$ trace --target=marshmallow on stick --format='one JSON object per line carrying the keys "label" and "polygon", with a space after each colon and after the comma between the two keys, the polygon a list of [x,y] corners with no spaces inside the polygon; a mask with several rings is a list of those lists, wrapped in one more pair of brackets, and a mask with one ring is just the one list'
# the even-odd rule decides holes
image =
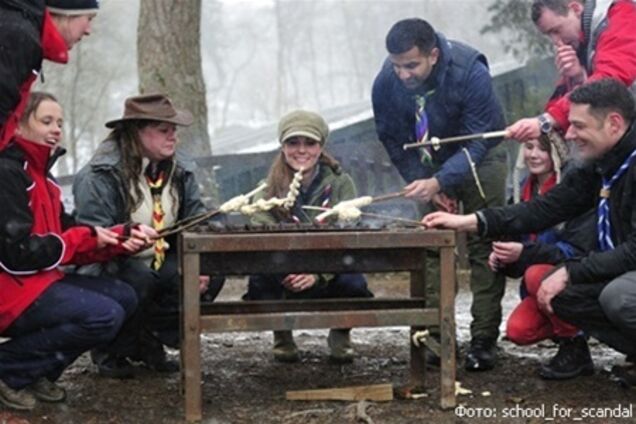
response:
{"label": "marshmallow on stick", "polygon": [[288,193],[284,200],[282,207],[288,210],[292,208],[300,192],[300,188],[302,183],[303,175],[303,168],[300,168],[295,174],[290,184]]}
{"label": "marshmallow on stick", "polygon": [[248,205],[251,197],[263,190],[268,186],[264,183],[260,185],[260,186],[248,193],[239,195],[232,198],[227,201],[220,206],[218,210],[222,213],[228,213],[232,212],[239,211],[242,206]]}
{"label": "marshmallow on stick", "polygon": [[369,196],[360,197],[348,200],[342,201],[330,209],[318,215],[315,219],[318,221],[322,221],[330,216],[337,215],[339,220],[348,221],[357,219],[361,214],[360,208],[370,205],[373,201],[373,197]]}
{"label": "marshmallow on stick", "polygon": [[260,199],[253,203],[252,204],[244,205],[239,208],[239,212],[245,215],[252,215],[258,212],[263,212],[268,211],[273,208],[282,206],[286,199],[274,198],[276,197],[265,200],[266,199]]}

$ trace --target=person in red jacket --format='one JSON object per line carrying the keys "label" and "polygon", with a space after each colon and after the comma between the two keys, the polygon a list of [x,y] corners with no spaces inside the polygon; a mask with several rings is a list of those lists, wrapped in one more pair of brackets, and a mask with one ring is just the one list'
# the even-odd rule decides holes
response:
{"label": "person in red jacket", "polygon": [[43,58],[59,63],[67,63],[69,58],[68,51],[85,36],[91,34],[91,23],[98,9],[98,0],[0,0],[0,150],[7,146],[18,126],[32,86],[41,71]]}
{"label": "person in red jacket", "polygon": [[110,278],[65,274],[59,266],[107,260],[124,253],[135,253],[148,245],[148,238],[157,234],[153,229],[143,226],[130,229],[122,224],[109,229],[84,225],[78,227],[63,209],[60,189],[48,172],[60,151],[58,147],[62,133],[62,109],[53,96],[42,93],[32,93],[14,139],[0,154],[0,201],[3,205],[0,215],[0,336],[10,339],[0,344],[0,403],[15,409],[32,409],[38,400],[53,402],[63,401],[66,396],[64,389],[54,383],[65,369],[84,351],[115,341],[123,322],[135,311],[137,300],[134,290],[125,283]]}
{"label": "person in red jacket", "polygon": [[555,90],[545,107],[544,113],[536,117],[521,119],[508,127],[509,137],[521,141],[538,138],[542,132],[546,134],[554,127],[564,134],[569,127],[568,114],[570,108],[569,93],[579,85],[610,77],[620,81],[635,92],[636,69],[636,3],[632,0],[534,0],[532,6],[532,18],[539,31],[548,36],[556,48],[555,62],[560,78]]}

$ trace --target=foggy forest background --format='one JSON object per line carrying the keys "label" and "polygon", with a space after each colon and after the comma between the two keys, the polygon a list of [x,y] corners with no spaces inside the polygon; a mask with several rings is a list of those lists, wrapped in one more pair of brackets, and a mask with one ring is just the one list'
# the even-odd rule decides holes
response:
{"label": "foggy forest background", "polygon": [[56,175],[74,174],[88,159],[98,144],[107,134],[104,122],[122,115],[124,98],[145,91],[167,91],[179,106],[190,108],[195,115],[190,153],[200,156],[215,153],[215,139],[243,127],[255,128],[274,122],[287,111],[300,107],[321,111],[339,106],[363,102],[370,104],[370,92],[373,80],[386,56],[384,38],[391,25],[401,18],[422,17],[449,38],[463,41],[486,53],[494,74],[519,65],[534,51],[523,48],[534,35],[527,13],[528,0],[497,0],[490,3],[477,0],[422,0],[418,1],[332,0],[102,0],[100,12],[94,21],[92,34],[73,48],[69,65],[44,64],[44,80],[37,88],[55,93],[65,110],[65,145],[70,152],[57,166]]}

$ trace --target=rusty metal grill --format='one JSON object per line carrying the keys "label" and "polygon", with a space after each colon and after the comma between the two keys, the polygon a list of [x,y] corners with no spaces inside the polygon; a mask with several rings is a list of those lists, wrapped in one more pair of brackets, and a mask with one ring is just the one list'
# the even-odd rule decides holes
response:
{"label": "rusty metal grill", "polygon": [[[455,407],[454,297],[455,293],[454,260],[455,233],[451,231],[427,230],[422,228],[346,226],[340,228],[309,224],[282,224],[274,226],[203,227],[181,233],[179,243],[182,276],[182,377],[184,384],[185,413],[188,420],[202,420],[201,357],[200,335],[202,331],[249,331],[365,327],[409,325],[412,334],[424,326],[439,325],[441,334],[440,404],[444,408]],[[240,275],[264,273],[322,272],[329,273],[352,272],[388,272],[393,271],[410,271],[410,298],[350,299],[326,299],[287,301],[235,302],[214,303],[201,307],[199,293],[199,275]],[[428,308],[425,301],[425,258],[431,248],[440,250],[440,308]],[[410,344],[411,357],[409,387],[423,386],[425,369],[423,348]]]}
{"label": "rusty metal grill", "polygon": [[328,225],[313,223],[282,223],[271,225],[255,225],[251,224],[235,225],[230,224],[224,225],[218,225],[202,224],[189,231],[197,233],[210,233],[214,234],[225,233],[292,233],[296,232],[300,233],[309,232],[344,232],[348,231],[352,232],[363,231],[387,231],[422,230],[422,228],[397,224],[374,225],[373,223],[361,223],[352,224],[334,224]]}

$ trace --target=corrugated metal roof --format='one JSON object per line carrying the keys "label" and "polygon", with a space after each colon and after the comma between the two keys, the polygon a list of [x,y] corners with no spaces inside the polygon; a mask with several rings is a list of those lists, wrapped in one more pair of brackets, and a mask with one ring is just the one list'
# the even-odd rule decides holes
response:
{"label": "corrugated metal roof", "polygon": [[[212,148],[215,155],[230,154],[238,154],[268,152],[277,149],[279,145],[277,133],[277,122],[258,128],[243,127],[230,130],[217,137],[212,138]],[[320,112],[327,122],[332,132],[359,122],[362,122],[372,118],[373,114],[370,102],[368,100],[343,106],[336,107]]]}

